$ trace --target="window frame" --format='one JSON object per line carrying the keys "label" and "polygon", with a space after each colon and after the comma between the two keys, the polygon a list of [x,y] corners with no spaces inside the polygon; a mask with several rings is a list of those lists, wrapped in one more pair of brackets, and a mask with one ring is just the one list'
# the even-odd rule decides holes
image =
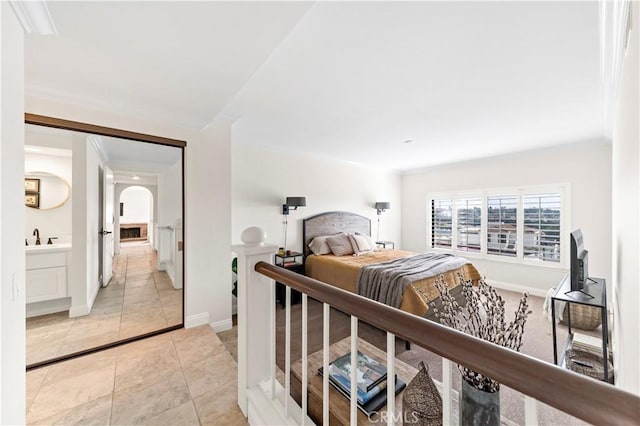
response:
{"label": "window frame", "polygon": [[[435,192],[427,194],[427,247],[430,251],[455,254],[459,256],[552,269],[567,269],[569,264],[569,250],[568,237],[570,233],[570,221],[571,215],[570,206],[571,192],[569,183],[496,188],[474,190],[439,192]],[[559,262],[524,257],[524,197],[541,194],[560,194],[560,258]],[[517,201],[516,257],[487,253],[488,221],[488,197],[515,196]],[[480,252],[458,250],[457,228],[458,224],[457,199],[481,198],[482,202],[480,239],[481,238]],[[451,248],[433,247],[432,240],[432,203],[434,199],[438,200],[445,199],[451,200],[452,210],[452,225]]]}

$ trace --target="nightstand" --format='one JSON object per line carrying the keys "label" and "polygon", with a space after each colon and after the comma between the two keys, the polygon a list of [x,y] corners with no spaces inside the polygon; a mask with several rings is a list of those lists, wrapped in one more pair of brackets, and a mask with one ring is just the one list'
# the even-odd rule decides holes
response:
{"label": "nightstand", "polygon": [[381,246],[386,249],[388,245],[391,249],[395,249],[395,243],[392,241],[376,241],[376,245]]}
{"label": "nightstand", "polygon": [[[303,253],[291,251],[289,254],[275,254],[274,259],[274,264],[294,272],[304,275]],[[276,301],[279,301],[282,307],[284,308],[286,303],[285,299],[286,287],[283,283],[276,282]],[[293,289],[291,291],[291,303],[293,304],[300,303],[301,299],[301,293]]]}

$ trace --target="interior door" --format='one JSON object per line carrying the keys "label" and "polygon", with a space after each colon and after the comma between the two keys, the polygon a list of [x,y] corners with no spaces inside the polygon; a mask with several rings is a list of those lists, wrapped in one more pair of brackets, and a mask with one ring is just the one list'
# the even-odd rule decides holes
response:
{"label": "interior door", "polygon": [[111,278],[113,273],[114,239],[113,230],[114,232],[114,177],[113,172],[109,167],[104,166],[103,193],[103,214],[102,233],[103,237],[102,242],[103,245],[102,278],[103,276],[102,285],[106,286]]}

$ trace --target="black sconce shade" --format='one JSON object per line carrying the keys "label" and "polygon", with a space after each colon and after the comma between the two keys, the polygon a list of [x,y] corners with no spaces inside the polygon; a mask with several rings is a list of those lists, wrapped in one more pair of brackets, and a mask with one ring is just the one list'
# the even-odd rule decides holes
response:
{"label": "black sconce shade", "polygon": [[282,210],[282,214],[284,215],[288,215],[289,213],[289,209],[291,208],[295,211],[298,207],[302,207],[306,206],[306,197],[286,197],[286,201],[284,205],[283,203]]}
{"label": "black sconce shade", "polygon": [[390,209],[390,202],[377,202],[375,203],[375,207],[376,209],[378,214],[380,214],[385,211],[389,209]]}

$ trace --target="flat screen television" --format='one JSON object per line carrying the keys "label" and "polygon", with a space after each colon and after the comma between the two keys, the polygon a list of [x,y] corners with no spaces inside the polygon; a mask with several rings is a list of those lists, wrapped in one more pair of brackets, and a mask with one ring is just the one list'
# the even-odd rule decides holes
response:
{"label": "flat screen television", "polygon": [[581,291],[588,279],[588,251],[584,249],[583,235],[581,230],[577,229],[570,234],[570,269],[571,291]]}

